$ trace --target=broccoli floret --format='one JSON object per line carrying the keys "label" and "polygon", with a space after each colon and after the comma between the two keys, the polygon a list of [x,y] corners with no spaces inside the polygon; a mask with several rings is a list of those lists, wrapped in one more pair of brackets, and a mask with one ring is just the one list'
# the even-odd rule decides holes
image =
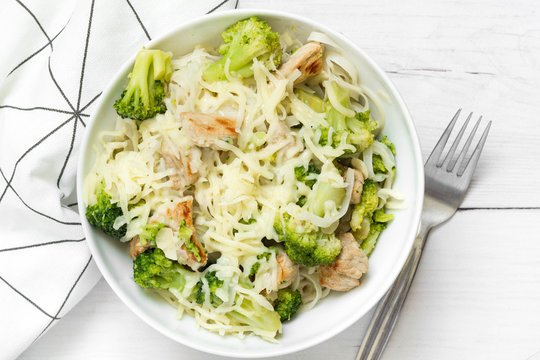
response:
{"label": "broccoli floret", "polygon": [[160,223],[150,223],[145,226],[142,231],[139,235],[139,240],[138,244],[143,245],[149,244],[153,247],[155,247],[156,243],[155,242],[157,234],[165,225],[166,224]]}
{"label": "broccoli floret", "polygon": [[158,248],[152,248],[138,255],[133,262],[134,279],[137,284],[145,288],[166,289],[173,288],[181,290],[185,284],[185,277],[178,271],[181,269],[181,265],[166,258],[164,252]]}
{"label": "broccoli floret", "polygon": [[388,171],[384,165],[383,161],[381,156],[377,154],[374,154],[372,158],[372,166],[375,174],[383,173],[386,174]]}
{"label": "broccoli floret", "polygon": [[[339,145],[345,134],[346,142],[355,146],[358,152],[362,152],[372,144],[374,139],[373,131],[377,124],[371,119],[369,110],[361,113],[356,113],[354,117],[348,117],[341,113],[333,107],[330,101],[326,101],[325,106],[326,118],[332,130],[331,144],[328,144],[328,140],[329,129],[325,128],[321,129],[321,136],[319,142],[322,146],[329,145],[335,148]],[[328,91],[333,91],[336,96],[338,102],[347,109],[351,108],[349,91],[336,83],[338,82],[330,82]]]}
{"label": "broccoli floret", "polygon": [[[243,218],[238,221],[240,223],[246,225],[250,225],[254,223],[256,223],[256,219],[252,217],[247,220],[243,219]],[[232,229],[233,236],[234,235],[239,232],[238,231],[237,229]]]}
{"label": "broccoli floret", "polygon": [[366,179],[363,186],[361,200],[359,204],[355,205],[352,214],[350,224],[353,231],[358,231],[361,227],[362,220],[366,217],[371,217],[373,213],[376,209],[378,205],[378,200],[377,189],[375,183],[370,179]]}
{"label": "broccoli floret", "polygon": [[[388,173],[388,169],[385,166],[381,156],[377,154],[374,154],[372,158],[372,166],[375,174],[383,173],[384,174]],[[389,141],[385,135],[380,141],[380,142],[388,147],[394,156],[396,152],[394,144]],[[391,170],[395,173],[395,167]]]}
{"label": "broccoli floret", "polygon": [[192,253],[195,258],[200,262],[201,260],[201,255],[200,250],[197,246],[191,239],[193,234],[193,230],[189,227],[187,225],[185,220],[181,220],[179,226],[178,235],[178,239],[183,242],[187,250]]}
{"label": "broccoli floret", "polygon": [[372,220],[373,222],[380,223],[385,223],[390,221],[393,220],[394,216],[393,214],[389,214],[385,213],[383,209],[378,209],[373,213]]}
{"label": "broccoli floret", "polygon": [[256,223],[256,219],[252,217],[247,220],[244,220],[243,218],[239,220],[239,223],[246,225],[250,225],[251,224]]}
{"label": "broccoli floret", "polygon": [[210,296],[209,300],[212,305],[216,307],[220,305],[223,301],[218,297],[217,297],[215,293],[217,289],[223,286],[224,281],[219,279],[216,275],[216,271],[208,271],[201,279],[196,285],[194,289],[197,303],[202,305],[205,301],[205,293],[203,287],[205,282],[208,286]]}
{"label": "broccoli floret", "polygon": [[249,275],[250,279],[253,279],[257,273],[260,267],[260,262],[255,262],[250,269],[250,271]]}
{"label": "broccoli floret", "polygon": [[[262,260],[269,261],[270,258],[272,254],[275,250],[275,248],[271,246],[271,247],[267,248],[271,251],[267,251],[263,253],[257,255],[257,260]],[[258,261],[254,263],[250,269],[250,271],[249,278],[253,281],[255,276],[257,273],[259,269],[261,264],[260,261]]]}
{"label": "broccoli floret", "polygon": [[224,41],[218,51],[223,57],[218,61],[208,66],[203,73],[203,79],[210,82],[222,80],[226,80],[225,70],[225,66],[228,61],[229,72],[239,77],[244,78],[253,76],[252,64],[254,57],[263,62],[269,68],[272,61],[276,67],[281,63],[282,52],[279,40],[279,34],[271,31],[271,27],[266,22],[261,20],[256,17],[253,17],[240,21],[226,29],[221,35]]}
{"label": "broccoli floret", "polygon": [[353,230],[353,235],[360,245],[361,248],[367,256],[370,256],[377,242],[380,233],[386,228],[388,223],[394,218],[393,214],[388,214],[384,212],[384,209],[376,209],[370,217],[369,214],[365,214],[361,221],[362,223],[360,228],[356,230]]}
{"label": "broccoli floret", "polygon": [[297,180],[304,183],[312,189],[317,180],[317,175],[320,174],[320,169],[313,164],[309,164],[307,169],[303,166],[299,166],[294,168],[295,176]]}
{"label": "broccoli floret", "polygon": [[379,236],[382,231],[387,228],[387,223],[374,222],[370,226],[370,230],[368,235],[366,239],[361,243],[360,247],[366,255],[369,257],[374,249],[376,245]]}
{"label": "broccoli floret", "polygon": [[126,223],[117,229],[114,228],[114,223],[117,218],[122,215],[122,209],[115,203],[111,203],[111,197],[104,189],[102,184],[97,188],[96,195],[97,200],[96,204],[88,206],[85,214],[90,224],[100,229],[105,233],[115,238],[121,238],[126,234],[127,228]]}
{"label": "broccoli floret", "polygon": [[341,250],[341,243],[334,234],[325,234],[297,221],[288,214],[283,214],[283,218],[277,218],[274,224],[274,228],[280,241],[284,243],[285,251],[291,260],[296,263],[308,266],[326,265],[332,263],[339,254]]}
{"label": "broccoli floret", "polygon": [[394,144],[387,139],[387,136],[385,136],[379,141],[388,147],[391,151],[394,156],[396,155],[396,150]]}
{"label": "broccoli floret", "polygon": [[377,123],[371,119],[370,111],[368,110],[364,112],[357,112],[354,118],[348,120],[348,125],[351,132],[349,136],[349,141],[356,146],[358,152],[361,152],[368,148],[373,143],[374,137],[373,132],[377,126]]}
{"label": "broccoli floret", "polygon": [[113,107],[122,118],[130,118],[136,120],[143,120],[154,117],[158,113],[163,113],[167,110],[163,100],[165,93],[164,83],[168,81],[172,73],[171,60],[171,54],[158,50],[150,50],[144,49],[138,52],[133,69],[129,77],[129,82],[126,88],[122,93],[119,99],[114,103]]}
{"label": "broccoli floret", "polygon": [[296,290],[288,289],[283,289],[278,292],[277,298],[274,304],[274,310],[280,315],[280,319],[282,322],[290,320],[295,314],[302,303],[302,297],[300,291]]}
{"label": "broccoli floret", "polygon": [[277,312],[267,309],[256,302],[253,301],[249,298],[243,298],[239,309],[227,313],[227,316],[241,324],[245,324],[257,328],[273,333],[277,333],[281,328],[280,316]]}
{"label": "broccoli floret", "polygon": [[303,207],[307,202],[307,197],[305,195],[301,195],[297,202],[296,203],[298,206]]}
{"label": "broccoli floret", "polygon": [[271,250],[271,251],[267,251],[263,253],[257,255],[257,259],[261,260],[264,259],[267,261],[269,260],[272,254],[272,250],[273,251],[275,251],[275,249],[274,247],[270,247],[269,250]]}

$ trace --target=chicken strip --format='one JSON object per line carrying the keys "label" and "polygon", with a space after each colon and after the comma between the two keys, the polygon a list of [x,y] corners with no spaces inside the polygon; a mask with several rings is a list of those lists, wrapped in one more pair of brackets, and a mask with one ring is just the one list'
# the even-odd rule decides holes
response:
{"label": "chicken strip", "polygon": [[187,201],[178,203],[175,207],[168,208],[163,212],[158,213],[153,217],[152,222],[159,222],[163,223],[168,227],[172,229],[175,234],[177,234],[180,228],[181,221],[184,220],[187,227],[192,230],[192,234],[190,240],[196,246],[199,251],[200,261],[196,258],[194,253],[188,250],[184,243],[177,251],[178,259],[182,261],[191,268],[195,270],[206,263],[207,259],[207,255],[204,248],[197,238],[193,224],[192,213],[192,207],[193,201],[189,200]]}
{"label": "chicken strip", "polygon": [[278,274],[277,281],[278,289],[285,288],[291,284],[293,280],[297,277],[299,268],[299,266],[293,263],[286,253],[282,252],[277,254],[276,259],[278,266]]}
{"label": "chicken strip", "polygon": [[191,160],[190,156],[185,154],[183,150],[178,148],[170,138],[164,137],[162,142],[161,151],[165,164],[167,168],[175,170],[174,174],[168,175],[173,184],[172,187],[175,190],[179,190],[183,189],[188,185],[192,184],[199,178],[199,174],[193,172],[190,164]]}
{"label": "chicken strip", "polygon": [[354,180],[350,203],[352,204],[356,204],[360,203],[363,187],[364,181],[364,177],[361,171],[354,169]]}
{"label": "chicken strip", "polygon": [[151,247],[153,246],[148,242],[144,245],[140,244],[139,241],[139,237],[137,234],[130,242],[130,255],[133,259],[134,258],[141,253],[142,253]]}
{"label": "chicken strip", "polygon": [[287,61],[280,66],[279,70],[284,77],[291,75],[294,70],[298,69],[302,73],[294,82],[295,85],[303,81],[308,77],[317,74],[322,70],[323,64],[322,59],[325,46],[317,42],[309,42],[298,49],[289,57]]}
{"label": "chicken strip", "polygon": [[341,252],[335,261],[329,265],[319,266],[319,272],[320,282],[322,286],[338,291],[348,291],[360,285],[359,280],[368,269],[368,258],[361,249],[351,233],[342,233],[338,237],[342,245]]}
{"label": "chicken strip", "polygon": [[217,149],[216,140],[231,141],[237,137],[236,124],[236,120],[224,117],[214,114],[183,112],[181,115],[181,119],[184,127],[187,129],[193,143],[202,147],[211,147]]}

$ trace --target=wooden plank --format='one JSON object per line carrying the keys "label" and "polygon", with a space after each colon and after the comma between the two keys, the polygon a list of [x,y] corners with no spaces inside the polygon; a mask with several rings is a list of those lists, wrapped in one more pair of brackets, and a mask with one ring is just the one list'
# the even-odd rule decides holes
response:
{"label": "wooden plank", "polygon": [[[489,211],[460,211],[450,222],[432,232],[416,278],[384,358],[385,360],[448,359],[526,359],[540,349],[540,313],[537,308],[540,301],[540,263],[538,259],[540,248],[538,219],[540,211]],[[20,360],[47,359],[131,359],[143,354],[161,359],[184,359],[203,360],[216,358],[175,343],[150,328],[129,311],[102,280],[94,291],[37,343],[21,356]],[[342,359],[353,359],[368,322],[368,316],[336,337],[309,350],[279,358],[283,360]]]}

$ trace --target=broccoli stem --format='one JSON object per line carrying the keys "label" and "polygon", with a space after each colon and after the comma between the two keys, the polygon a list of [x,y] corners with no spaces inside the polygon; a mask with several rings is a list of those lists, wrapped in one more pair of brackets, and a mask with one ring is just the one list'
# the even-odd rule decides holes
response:
{"label": "broccoli stem", "polygon": [[[325,104],[327,120],[330,126],[337,132],[344,131],[348,130],[347,121],[347,117],[337,110],[332,105],[329,100]],[[335,82],[330,82],[329,86],[331,89],[329,90],[334,92],[339,103],[345,107],[345,108],[350,109],[350,100],[349,91],[341,87]]]}
{"label": "broccoli stem", "polygon": [[346,188],[337,188],[328,183],[324,182],[318,181],[313,190],[309,193],[307,201],[307,205],[310,211],[316,215],[322,217],[325,213],[325,203],[328,201],[334,201],[337,207],[343,200],[346,194]]}
{"label": "broccoli stem", "polygon": [[228,69],[231,74],[236,77],[245,78],[253,76],[253,72],[252,65],[255,58],[263,62],[268,68],[272,62],[274,66],[280,65],[282,52],[279,40],[279,34],[271,31],[271,27],[265,22],[255,17],[240,21],[228,28],[221,34],[224,40],[224,44],[220,46],[219,51],[223,56],[220,60],[208,66],[203,73],[203,79],[210,82],[226,80],[225,65],[228,64]]}
{"label": "broccoli stem", "polygon": [[321,113],[325,112],[324,111],[324,103],[322,99],[316,95],[312,94],[300,89],[296,89],[295,93],[299,99],[300,100],[307,105],[316,112]]}
{"label": "broccoli stem", "polygon": [[152,117],[159,113],[164,113],[166,108],[162,100],[165,95],[164,86],[164,82],[168,81],[172,73],[171,60],[171,54],[158,50],[151,50],[143,49],[137,54],[133,69],[129,76],[129,83],[119,99],[115,102],[113,107],[122,118],[131,118],[135,120],[144,120]]}

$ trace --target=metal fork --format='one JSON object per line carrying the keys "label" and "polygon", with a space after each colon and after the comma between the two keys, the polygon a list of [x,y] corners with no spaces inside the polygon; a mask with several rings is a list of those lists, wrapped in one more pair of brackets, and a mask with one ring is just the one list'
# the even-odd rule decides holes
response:
{"label": "metal fork", "polygon": [[472,154],[467,158],[466,156],[482,118],[481,115],[476,123],[459,155],[455,157],[456,150],[468,124],[472,116],[472,112],[467,118],[446,156],[442,157],[443,151],[461,111],[460,108],[452,119],[433,150],[425,164],[425,195],[419,231],[410,254],[401,272],[391,288],[380,302],[370,323],[358,353],[356,360],[376,360],[380,358],[390,337],[415,275],[428,234],[431,229],[452,217],[461,203],[468,189],[491,125],[491,120],[487,125]]}

